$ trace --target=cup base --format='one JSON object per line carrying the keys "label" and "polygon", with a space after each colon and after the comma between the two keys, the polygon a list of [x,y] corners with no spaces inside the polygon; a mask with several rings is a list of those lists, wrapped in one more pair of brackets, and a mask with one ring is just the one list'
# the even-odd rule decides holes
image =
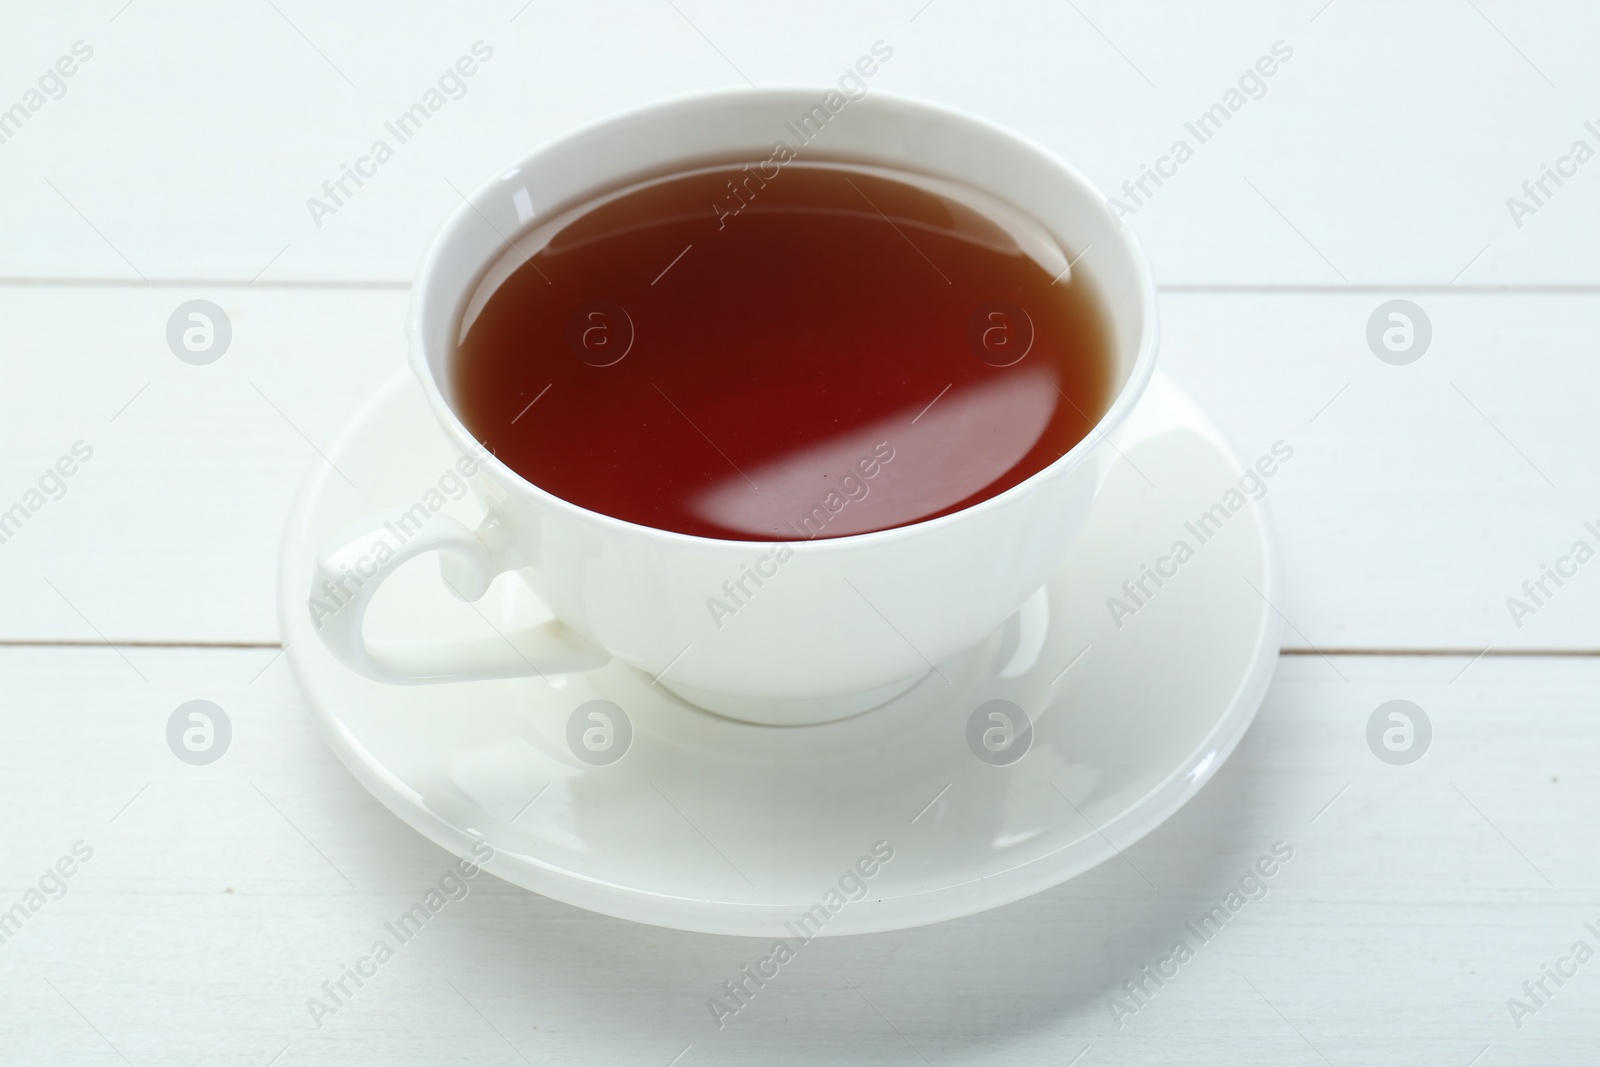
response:
{"label": "cup base", "polygon": [[743,723],[779,727],[812,726],[848,719],[875,709],[904,694],[924,679],[931,672],[925,671],[915,676],[866,691],[825,698],[789,700],[746,697],[712,692],[661,680],[659,684],[684,701],[707,712]]}

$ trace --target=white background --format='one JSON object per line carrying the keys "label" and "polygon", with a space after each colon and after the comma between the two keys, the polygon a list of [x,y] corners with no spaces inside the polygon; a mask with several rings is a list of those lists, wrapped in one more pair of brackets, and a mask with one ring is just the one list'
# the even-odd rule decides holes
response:
{"label": "white background", "polygon": [[[1505,1002],[1600,920],[1599,798],[1600,562],[1585,568],[1519,628],[1505,603],[1600,518],[1595,407],[1600,395],[1600,160],[1591,160],[1518,226],[1506,201],[1581,138],[1600,150],[1600,8],[1482,0],[1153,3],[811,3],[784,8],[679,0],[597,5],[110,1],[7,7],[0,39],[0,110],[81,39],[94,54],[0,149],[0,508],[9,507],[80,439],[95,455],[0,551],[0,905],[9,905],[79,838],[95,855],[0,953],[0,1062],[68,1064],[559,1063],[1070,1063],[1562,1063],[1591,1052],[1600,1026],[1600,960],[1589,963],[1518,1029]],[[1132,220],[1162,286],[1163,363],[1250,457],[1282,438],[1296,449],[1268,496],[1285,555],[1287,650],[1256,727],[1199,799],[1128,853],[1159,890],[1119,863],[997,912],[922,930],[817,943],[764,999],[718,1033],[703,1001],[757,943],[647,928],[595,916],[485,879],[320,1029],[304,1003],[450,860],[368,798],[317,739],[280,654],[272,597],[277,543],[294,489],[355,407],[401,364],[408,280],[430,236],[467,190],[531,147],[614,111],[712,85],[831,82],[880,38],[895,50],[871,84],[969,110],[1040,141],[1115,193],[1280,40],[1294,55]],[[1114,1023],[1106,1000],[1278,839],[1297,850],[1270,890],[1136,1016]],[[494,58],[337,213],[316,226],[305,205],[479,39]],[[234,721],[233,749],[212,767],[185,766],[165,746],[167,715],[193,697],[217,701]],[[1436,735],[1422,762],[1391,768],[1366,749],[1367,715],[1393,697],[1425,707]],[[176,360],[164,340],[168,315],[194,297],[225,307],[235,335],[224,359],[200,368]],[[1432,321],[1432,347],[1408,367],[1379,362],[1365,343],[1367,317],[1394,296],[1416,301]]]}

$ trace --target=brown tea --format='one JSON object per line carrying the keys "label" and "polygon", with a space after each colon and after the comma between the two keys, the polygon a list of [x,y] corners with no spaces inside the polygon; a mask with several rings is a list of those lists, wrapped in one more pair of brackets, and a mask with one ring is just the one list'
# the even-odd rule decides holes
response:
{"label": "brown tea", "polygon": [[1088,275],[1042,226],[1001,201],[952,183],[876,168],[775,159],[676,173],[603,196],[536,225],[486,275],[463,313],[452,370],[452,403],[471,432],[523,478],[574,504],[630,522],[685,534],[737,540],[792,541],[889,529],[944,515],[1001,493],[1056,461],[1084,437],[1109,405],[1112,375],[1110,324]]}

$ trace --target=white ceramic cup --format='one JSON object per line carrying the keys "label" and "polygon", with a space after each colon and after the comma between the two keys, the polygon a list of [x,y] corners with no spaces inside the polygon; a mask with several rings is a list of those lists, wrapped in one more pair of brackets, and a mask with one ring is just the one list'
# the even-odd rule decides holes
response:
{"label": "white ceramic cup", "polygon": [[[777,726],[821,722],[869,709],[905,691],[942,661],[980,642],[1042,586],[1084,522],[1115,453],[1106,438],[1130,413],[1151,377],[1158,347],[1154,284],[1141,252],[1091,184],[1055,156],[1011,132],[941,107],[876,91],[828,110],[841,96],[827,88],[765,88],[705,93],[618,115],[538,149],[474,192],[435,238],[415,281],[409,318],[411,362],[434,414],[457,449],[480,466],[472,485],[488,516],[476,530],[426,508],[394,509],[359,523],[323,546],[311,591],[313,615],[326,646],[348,667],[386,683],[435,683],[570,672],[621,659],[694,704],[728,716]],[[449,360],[465,307],[516,236],[561,210],[654,175],[709,163],[768,160],[781,141],[802,161],[879,166],[956,182],[1007,202],[1044,226],[1092,277],[1108,311],[1114,352],[1114,400],[1089,436],[1053,464],[1006,491],[952,514],[887,530],[784,544],[714,539],[645,527],[577,506],[540,489],[485,452],[452,408]],[[515,569],[549,607],[556,621],[515,633],[468,642],[377,642],[364,639],[363,618],[375,589],[406,559],[438,551],[446,584],[463,599],[480,598],[497,575]],[[828,118],[807,144],[797,146],[793,123],[801,116],[817,117]],[[713,599],[738,604],[735,617],[709,608]],[[329,613],[329,581],[344,595]]]}

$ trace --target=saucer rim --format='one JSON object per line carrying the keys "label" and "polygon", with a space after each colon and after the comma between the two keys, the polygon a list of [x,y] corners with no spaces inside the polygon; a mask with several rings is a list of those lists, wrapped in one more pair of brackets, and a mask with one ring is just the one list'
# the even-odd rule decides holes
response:
{"label": "saucer rim", "polygon": [[[1202,739],[1162,780],[1085,835],[999,871],[896,896],[868,897],[837,913],[818,936],[843,936],[908,929],[964,917],[1020,900],[1079,876],[1115,858],[1160,826],[1199,793],[1236,749],[1256,717],[1276,669],[1285,621],[1271,605],[1281,598],[1281,558],[1266,501],[1261,500],[1256,527],[1262,566],[1262,611],[1245,672]],[[485,870],[528,891],[609,917],[698,933],[740,936],[771,936],[797,912],[795,902],[758,903],[665,893],[595,877],[526,855],[498,851],[479,865]],[[363,787],[403,822],[435,844],[461,858],[476,858],[475,846],[493,841],[465,832],[428,806],[425,799],[382,764],[315,691],[297,641],[286,644],[285,654],[300,693],[323,740]],[[305,608],[301,589],[288,578],[307,551],[297,529],[335,473],[318,463],[304,479],[292,505],[278,559],[277,596],[280,631],[284,637],[301,628],[290,615]],[[1240,468],[1235,450],[1200,407],[1163,371],[1157,368],[1145,396],[1169,395],[1185,409],[1187,427],[1203,433],[1235,469]],[[363,431],[372,416],[415,379],[408,368],[390,377],[358,408],[327,451],[336,456]],[[1084,852],[1075,862],[1051,866],[1050,859],[1075,848]],[[456,686],[502,683],[456,682]],[[1099,836],[1103,849],[1088,843]],[[1122,843],[1110,842],[1113,829]]]}

